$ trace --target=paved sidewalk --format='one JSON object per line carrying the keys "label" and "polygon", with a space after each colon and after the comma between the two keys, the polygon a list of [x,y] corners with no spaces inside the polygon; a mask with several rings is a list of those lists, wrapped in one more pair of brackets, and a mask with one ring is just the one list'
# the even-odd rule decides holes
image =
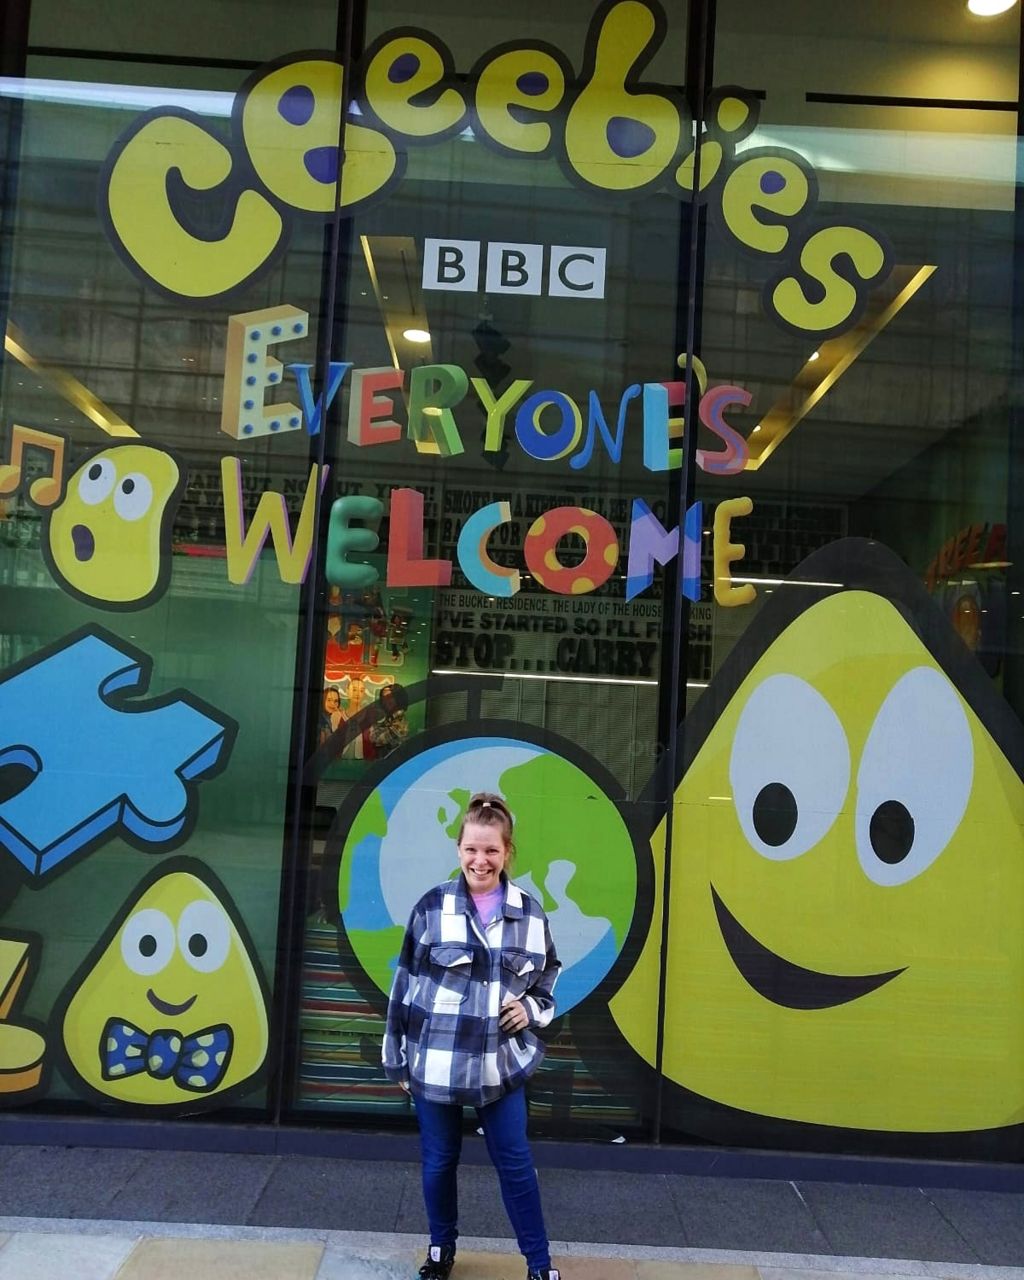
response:
{"label": "paved sidewalk", "polygon": [[[426,1242],[419,1164],[403,1160],[85,1147],[0,1145],[0,1226],[0,1280],[312,1280],[414,1280]],[[1024,1192],[933,1186],[844,1183],[804,1177],[793,1179],[540,1167],[546,1221],[568,1280],[828,1280],[839,1277],[937,1277],[941,1280],[1024,1279]],[[469,1139],[460,1175],[460,1260],[451,1280],[525,1280],[492,1167],[474,1162],[476,1139]],[[892,1167],[894,1179],[906,1178],[912,1167]]]}
{"label": "paved sidewalk", "polygon": [[[421,1238],[397,1234],[226,1227],[180,1224],[0,1217],[0,1280],[413,1280],[421,1259]],[[1024,1280],[1024,1268],[885,1259],[554,1242],[552,1256],[568,1280],[917,1280]],[[523,1261],[505,1240],[462,1238],[453,1280],[524,1280]]]}

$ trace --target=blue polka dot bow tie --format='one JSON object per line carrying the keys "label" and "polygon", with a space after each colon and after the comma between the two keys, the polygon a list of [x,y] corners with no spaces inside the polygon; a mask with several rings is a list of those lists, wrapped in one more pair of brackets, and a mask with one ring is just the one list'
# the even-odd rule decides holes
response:
{"label": "blue polka dot bow tie", "polygon": [[186,1037],[173,1030],[162,1029],[147,1034],[127,1021],[113,1018],[106,1023],[101,1037],[100,1050],[103,1079],[108,1080],[130,1077],[145,1072],[159,1080],[173,1078],[176,1085],[185,1090],[203,1092],[213,1089],[222,1079],[230,1060],[233,1043],[232,1031],[226,1024],[210,1027]]}

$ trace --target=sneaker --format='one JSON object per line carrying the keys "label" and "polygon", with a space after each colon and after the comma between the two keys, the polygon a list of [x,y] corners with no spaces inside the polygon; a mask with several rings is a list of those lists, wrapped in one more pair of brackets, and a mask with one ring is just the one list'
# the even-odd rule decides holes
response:
{"label": "sneaker", "polygon": [[455,1248],[451,1245],[430,1245],[426,1260],[419,1270],[418,1274],[421,1280],[447,1280],[452,1270],[455,1259]]}
{"label": "sneaker", "polygon": [[538,1271],[528,1271],[527,1280],[560,1280],[560,1271],[556,1268],[553,1267],[549,1268],[543,1268]]}

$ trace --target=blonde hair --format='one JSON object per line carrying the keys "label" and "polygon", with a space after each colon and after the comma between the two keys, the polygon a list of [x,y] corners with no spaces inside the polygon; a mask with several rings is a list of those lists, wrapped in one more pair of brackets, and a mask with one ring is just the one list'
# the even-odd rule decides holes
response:
{"label": "blonde hair", "polygon": [[492,793],[476,793],[471,798],[460,826],[457,843],[461,844],[466,825],[470,823],[487,826],[493,826],[499,829],[510,860],[515,854],[515,847],[513,839],[513,819],[509,808],[501,797]]}

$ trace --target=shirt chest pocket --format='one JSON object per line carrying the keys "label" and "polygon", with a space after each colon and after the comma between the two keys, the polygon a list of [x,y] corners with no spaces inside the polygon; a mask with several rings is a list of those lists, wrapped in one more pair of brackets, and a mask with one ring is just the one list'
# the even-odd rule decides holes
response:
{"label": "shirt chest pocket", "polygon": [[536,959],[531,953],[519,949],[503,948],[501,955],[502,983],[504,988],[512,994],[517,996],[525,992],[533,982],[537,970]]}
{"label": "shirt chest pocket", "polygon": [[430,948],[431,1005],[434,1011],[452,1011],[464,1002],[468,993],[472,967],[472,951],[465,946],[442,944]]}

